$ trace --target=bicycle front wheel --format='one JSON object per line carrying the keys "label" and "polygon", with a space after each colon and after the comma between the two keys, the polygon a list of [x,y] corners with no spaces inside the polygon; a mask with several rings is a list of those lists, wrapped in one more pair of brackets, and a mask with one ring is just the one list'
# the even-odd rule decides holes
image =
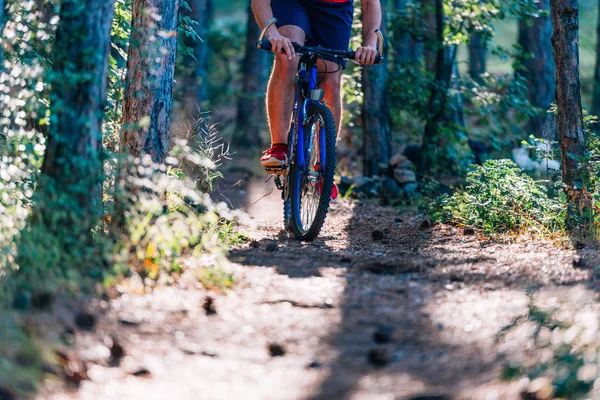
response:
{"label": "bicycle front wheel", "polygon": [[[307,123],[304,129],[304,159],[306,164],[303,169],[299,167],[297,153],[292,162],[290,172],[290,227],[296,238],[305,241],[313,241],[319,234],[325,221],[330,204],[336,161],[336,133],[333,115],[327,107],[321,104],[312,104],[307,107]],[[325,165],[321,164],[323,159]]]}

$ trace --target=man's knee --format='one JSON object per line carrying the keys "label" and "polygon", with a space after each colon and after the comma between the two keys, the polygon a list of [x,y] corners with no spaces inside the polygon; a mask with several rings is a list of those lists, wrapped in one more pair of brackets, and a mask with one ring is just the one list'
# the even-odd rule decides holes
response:
{"label": "man's knee", "polygon": [[289,60],[282,54],[276,56],[275,62],[274,75],[276,75],[278,79],[288,81],[293,81],[297,70],[298,63],[298,59]]}
{"label": "man's knee", "polygon": [[336,93],[340,91],[341,87],[341,73],[329,73],[325,74],[321,85],[324,90]]}

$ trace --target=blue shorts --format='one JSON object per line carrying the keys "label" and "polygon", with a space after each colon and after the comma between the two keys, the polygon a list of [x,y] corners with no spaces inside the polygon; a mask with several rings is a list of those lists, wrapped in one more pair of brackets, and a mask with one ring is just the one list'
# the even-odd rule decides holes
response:
{"label": "blue shorts", "polygon": [[[304,30],[307,37],[306,46],[318,46],[338,50],[348,50],[351,36],[354,11],[353,2],[341,3],[329,2],[318,0],[271,0],[271,6],[274,16],[277,20],[277,28],[289,25],[297,26]],[[345,68],[346,63],[339,60],[333,60]]]}

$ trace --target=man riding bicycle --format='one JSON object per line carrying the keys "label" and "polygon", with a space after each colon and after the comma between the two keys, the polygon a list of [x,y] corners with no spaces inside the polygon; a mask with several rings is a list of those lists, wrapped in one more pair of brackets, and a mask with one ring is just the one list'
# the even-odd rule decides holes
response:
{"label": "man riding bicycle", "polygon": [[[276,26],[271,26],[266,33],[276,57],[267,92],[267,109],[272,145],[261,158],[261,165],[267,169],[287,165],[289,149],[287,141],[290,128],[290,117],[294,104],[295,77],[298,63],[292,41],[301,45],[316,46],[339,50],[347,50],[350,41],[354,10],[352,0],[252,0],[252,8],[258,25],[262,28],[274,17],[278,21]],[[380,0],[361,0],[363,19],[363,44],[356,52],[355,60],[364,65],[373,64],[378,54],[376,30],[381,26],[382,16]],[[320,83],[319,87],[325,90],[325,102],[334,115],[337,133],[340,128],[342,112],[341,85],[341,74],[346,65],[344,61],[334,59],[330,60],[319,60]],[[338,192],[334,184],[331,199],[337,198]]]}

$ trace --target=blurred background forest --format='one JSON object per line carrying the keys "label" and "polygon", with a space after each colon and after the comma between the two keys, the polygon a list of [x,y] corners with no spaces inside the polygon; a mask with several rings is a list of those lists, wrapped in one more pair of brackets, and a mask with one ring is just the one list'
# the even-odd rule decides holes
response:
{"label": "blurred background forest", "polygon": [[[183,290],[225,293],[236,285],[226,252],[237,245],[259,250],[261,244],[237,228],[250,225],[244,212],[221,200],[232,187],[225,178],[258,167],[260,151],[270,145],[263,98],[274,55],[254,48],[260,31],[253,18],[249,0],[0,0],[1,57],[0,61],[0,344],[0,398],[31,397],[46,372],[76,385],[86,378],[79,365],[55,347],[57,340],[70,347],[74,329],[89,331],[96,321],[82,306],[92,299],[117,300],[122,293],[150,294],[155,288],[178,286]],[[350,64],[343,77],[345,112],[339,143],[336,179],[344,199],[385,207],[383,213],[418,213],[424,219],[418,231],[439,222],[489,240],[505,235],[531,234],[532,240],[553,239],[582,248],[597,239],[600,222],[600,136],[595,125],[600,109],[600,27],[597,2],[533,0],[383,0],[386,64],[363,69]],[[582,350],[569,360],[569,388],[585,394],[592,386],[598,371],[579,379],[578,368],[589,361]],[[117,341],[104,342],[112,360],[122,358]],[[529,318],[549,325],[552,319],[531,306]],[[356,18],[352,49],[360,45],[360,18]],[[201,306],[208,316],[216,314],[211,296]],[[597,276],[597,263],[588,269],[592,280]],[[70,317],[42,314],[57,309]],[[278,252],[277,242],[264,250]],[[360,15],[360,1],[355,1],[356,15]],[[374,242],[385,234],[372,232]],[[37,315],[48,317],[40,327]]]}

